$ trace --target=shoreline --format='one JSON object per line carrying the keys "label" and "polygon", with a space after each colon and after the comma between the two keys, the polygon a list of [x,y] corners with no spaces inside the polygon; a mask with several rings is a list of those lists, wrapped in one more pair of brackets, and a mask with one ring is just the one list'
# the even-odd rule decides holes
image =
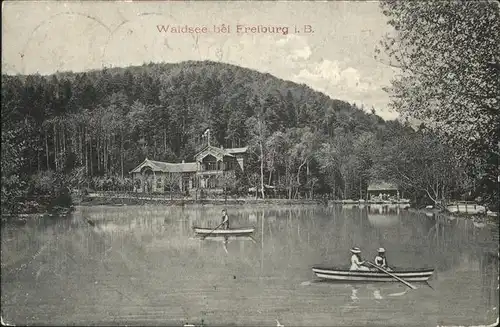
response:
{"label": "shoreline", "polygon": [[172,199],[163,197],[149,196],[126,197],[118,196],[111,196],[105,197],[100,196],[96,197],[87,197],[75,204],[82,206],[115,205],[123,206],[124,205],[142,205],[149,204],[173,206],[212,205],[324,205],[324,201],[319,200],[297,199],[266,199],[244,198],[229,198],[225,199],[213,198],[200,199],[184,198],[174,198]]}
{"label": "shoreline", "polygon": [[197,199],[189,198],[169,198],[162,194],[151,194],[145,195],[116,193],[114,194],[102,194],[95,193],[85,196],[73,196],[73,204],[68,207],[55,207],[49,211],[43,212],[8,214],[1,214],[1,223],[9,221],[18,222],[26,222],[32,219],[38,219],[67,216],[78,206],[134,206],[147,205],[170,206],[188,207],[211,206],[236,206],[255,205],[274,206],[278,205],[289,206],[305,205],[310,206],[321,206],[330,207],[337,206],[341,207],[346,206],[362,207],[371,205],[404,206],[403,210],[415,213],[424,214],[429,217],[431,216],[440,215],[450,220],[461,219],[466,219],[474,221],[481,221],[487,224],[499,224],[498,216],[485,213],[450,212],[442,209],[420,209],[409,207],[409,203],[379,203],[373,202],[358,203],[344,202],[339,200],[289,199],[280,199],[272,198],[268,199],[242,198],[226,198],[228,199],[214,198]]}

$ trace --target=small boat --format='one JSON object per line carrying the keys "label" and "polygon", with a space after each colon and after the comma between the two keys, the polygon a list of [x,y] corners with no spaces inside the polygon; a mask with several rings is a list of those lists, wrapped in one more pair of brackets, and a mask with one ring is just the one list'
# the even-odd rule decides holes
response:
{"label": "small boat", "polygon": [[496,217],[498,216],[498,213],[497,212],[493,212],[489,210],[486,212],[487,216]]}
{"label": "small boat", "polygon": [[[346,268],[341,268],[313,267],[312,269],[316,276],[322,279],[328,280],[345,281],[370,282],[397,282],[397,279],[383,272],[375,270],[365,271],[353,271]],[[431,268],[426,268],[422,269],[399,269],[389,272],[409,282],[426,282],[432,275],[435,269]]]}
{"label": "small boat", "polygon": [[[212,234],[202,238],[206,240],[210,240],[222,242],[227,243],[233,241],[250,241],[254,243],[256,242],[254,238],[251,236],[244,236],[232,235],[228,236],[222,235],[216,235],[212,236]],[[203,235],[199,235],[197,236],[201,236]]]}
{"label": "small boat", "polygon": [[473,202],[455,202],[457,203],[450,204],[446,207],[447,211],[451,213],[458,213],[477,214],[482,214],[487,212],[486,207]]}
{"label": "small boat", "polygon": [[218,229],[214,230],[214,228],[206,228],[198,227],[194,226],[193,229],[195,233],[199,236],[207,236],[209,235],[213,237],[214,236],[249,236],[254,232],[255,228],[253,227],[234,228],[228,229]]}

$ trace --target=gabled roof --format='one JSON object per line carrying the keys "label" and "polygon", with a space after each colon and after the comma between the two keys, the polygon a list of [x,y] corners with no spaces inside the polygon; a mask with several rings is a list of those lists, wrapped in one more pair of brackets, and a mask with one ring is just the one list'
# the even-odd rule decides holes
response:
{"label": "gabled roof", "polygon": [[398,190],[398,187],[395,185],[391,183],[380,181],[382,182],[374,182],[370,183],[368,187],[368,191],[374,191],[393,190]]}
{"label": "gabled roof", "polygon": [[211,145],[207,145],[195,154],[195,158],[197,157],[204,152],[207,151],[210,153],[216,154],[217,156],[221,157],[225,156],[234,157],[234,154],[238,154],[245,153],[248,149],[248,147],[232,148],[227,148],[227,149],[216,147]]}
{"label": "gabled roof", "polygon": [[150,167],[155,171],[163,171],[168,168],[168,163],[159,161],[155,161],[146,159],[148,162]]}
{"label": "gabled roof", "polygon": [[198,158],[202,153],[207,152],[209,153],[207,154],[213,154],[219,157],[228,156],[233,157],[233,155],[232,155],[225,150],[221,148],[216,147],[209,145],[207,145],[195,154],[195,158]]}
{"label": "gabled roof", "polygon": [[152,169],[152,171],[157,172],[196,172],[197,167],[195,162],[189,163],[170,163],[158,161],[150,160],[146,158],[143,162],[131,171],[129,173],[140,173],[144,167],[148,167]]}

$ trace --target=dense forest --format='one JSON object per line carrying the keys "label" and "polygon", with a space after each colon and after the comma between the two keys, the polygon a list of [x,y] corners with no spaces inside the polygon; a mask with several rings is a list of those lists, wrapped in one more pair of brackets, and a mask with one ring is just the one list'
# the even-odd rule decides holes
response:
{"label": "dense forest", "polygon": [[251,185],[262,190],[262,185],[272,185],[283,197],[294,198],[326,196],[330,198],[356,199],[365,197],[369,181],[382,180],[394,182],[413,200],[438,202],[444,199],[482,196],[486,201],[491,190],[481,188],[481,176],[468,165],[462,164],[453,148],[442,144],[434,133],[423,125],[416,128],[405,122],[384,120],[371,111],[343,101],[335,100],[306,86],[282,80],[270,75],[232,65],[205,61],[174,64],[149,64],[137,67],[106,69],[81,73],[57,73],[53,75],[2,76],[2,212],[18,210],[25,199],[58,194],[62,188],[129,190],[132,184],[127,173],[146,158],[172,162],[190,161],[202,144],[201,134],[210,127],[212,144],[227,147],[249,146],[250,156],[245,174],[232,188],[234,193],[245,193]]}

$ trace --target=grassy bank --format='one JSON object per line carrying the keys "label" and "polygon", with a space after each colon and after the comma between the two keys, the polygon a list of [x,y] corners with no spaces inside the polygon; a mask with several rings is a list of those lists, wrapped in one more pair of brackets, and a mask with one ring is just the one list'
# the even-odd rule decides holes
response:
{"label": "grassy bank", "polygon": [[140,195],[136,193],[124,193],[120,194],[116,193],[111,194],[97,193],[91,193],[76,202],[80,205],[88,206],[99,205],[140,205],[147,204],[170,205],[180,206],[189,205],[247,205],[251,204],[268,205],[314,205],[323,204],[321,200],[298,199],[256,199],[253,197],[241,198],[206,198],[202,199],[188,198],[179,198],[181,197],[171,198],[169,196],[154,194]]}
{"label": "grassy bank", "polygon": [[12,222],[22,224],[26,223],[28,220],[39,219],[54,217],[61,217],[66,216],[75,210],[75,206],[63,207],[56,206],[51,208],[44,211],[28,213],[2,213],[1,218],[1,223],[8,222]]}
{"label": "grassy bank", "polygon": [[20,197],[15,199],[8,205],[2,206],[1,217],[1,222],[12,220],[24,220],[46,216],[62,216],[67,214],[73,210],[73,199],[68,190],[60,192],[54,194],[34,195],[27,197]]}

